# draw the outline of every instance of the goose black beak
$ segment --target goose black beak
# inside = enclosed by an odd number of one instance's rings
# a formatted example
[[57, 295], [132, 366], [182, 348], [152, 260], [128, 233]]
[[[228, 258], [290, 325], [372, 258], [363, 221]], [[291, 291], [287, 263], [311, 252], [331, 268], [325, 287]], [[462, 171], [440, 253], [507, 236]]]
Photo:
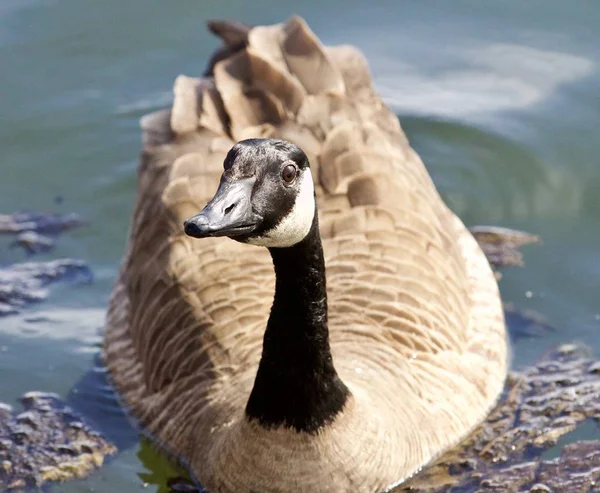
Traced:
[[257, 229], [261, 217], [252, 211], [251, 197], [255, 178], [248, 178], [243, 180], [229, 181], [222, 180], [220, 185], [215, 195], [200, 213], [183, 222], [186, 235], [198, 238], [215, 237], [220, 236], [237, 237], [250, 234]]

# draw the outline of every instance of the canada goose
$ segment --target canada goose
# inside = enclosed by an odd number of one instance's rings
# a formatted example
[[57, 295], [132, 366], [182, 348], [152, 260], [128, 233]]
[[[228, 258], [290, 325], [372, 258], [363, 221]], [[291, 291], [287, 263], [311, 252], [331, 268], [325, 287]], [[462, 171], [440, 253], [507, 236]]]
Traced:
[[473, 236], [444, 204], [417, 154], [410, 147], [394, 115], [373, 90], [366, 60], [351, 46], [324, 48], [302, 19], [295, 17], [282, 25], [255, 27], [208, 70], [215, 78], [177, 78], [173, 109], [143, 118], [144, 150], [139, 171], [139, 191], [123, 265], [111, 298], [106, 330], [105, 359], [118, 390], [141, 423], [168, 451], [187, 460], [208, 492], [380, 492], [404, 480], [468, 434], [486, 416], [502, 391], [507, 370], [507, 342], [501, 302], [493, 272]]

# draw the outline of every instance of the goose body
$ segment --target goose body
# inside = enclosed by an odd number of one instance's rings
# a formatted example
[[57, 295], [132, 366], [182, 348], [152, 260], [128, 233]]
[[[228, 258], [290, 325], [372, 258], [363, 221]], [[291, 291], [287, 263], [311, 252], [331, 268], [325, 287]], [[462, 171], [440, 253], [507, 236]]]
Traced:
[[300, 18], [293, 18], [285, 24], [253, 28], [209, 69], [207, 79], [178, 78], [173, 108], [144, 118], [144, 149], [139, 170], [138, 195], [126, 251], [107, 315], [105, 359], [118, 390], [139, 422], [172, 453], [187, 460], [208, 492], [380, 492], [406, 479], [463, 438], [484, 419], [502, 391], [507, 370], [507, 344], [502, 307], [494, 274], [474, 238], [442, 201], [419, 157], [409, 146], [397, 120], [373, 90], [366, 61], [352, 46], [324, 48]]

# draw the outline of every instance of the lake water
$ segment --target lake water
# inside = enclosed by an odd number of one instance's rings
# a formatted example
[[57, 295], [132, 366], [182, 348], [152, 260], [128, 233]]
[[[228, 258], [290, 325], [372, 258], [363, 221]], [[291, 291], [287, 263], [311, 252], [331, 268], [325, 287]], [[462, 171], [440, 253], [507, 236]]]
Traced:
[[[123, 250], [136, 188], [135, 168], [140, 145], [139, 117], [170, 103], [172, 82], [178, 74], [199, 75], [217, 42], [204, 28], [205, 19], [234, 18], [251, 23], [277, 23], [293, 13], [301, 14], [325, 43], [351, 43], [359, 46], [368, 57], [378, 90], [398, 113], [407, 135], [426, 163], [445, 199], [467, 224], [490, 224], [514, 227], [541, 235], [544, 246], [526, 248], [526, 268], [507, 270], [501, 284], [504, 299], [521, 308], [538, 310], [557, 329], [541, 338], [520, 338], [514, 349], [514, 367], [527, 365], [560, 341], [580, 341], [592, 346], [600, 356], [600, 260], [597, 249], [600, 242], [600, 72], [600, 3], [596, 0], [508, 0], [493, 3], [468, 0], [412, 2], [381, 1], [374, 5], [352, 1], [259, 2], [180, 0], [160, 3], [143, 0], [1, 0], [0, 5], [0, 214], [25, 209], [81, 213], [89, 224], [61, 237], [55, 251], [40, 258], [76, 257], [89, 261], [96, 278], [91, 286], [55, 286], [49, 299], [17, 316], [0, 319], [0, 399], [12, 403], [25, 391], [36, 389], [69, 395], [100, 422], [119, 413], [102, 395], [101, 374], [90, 371], [99, 348], [105, 308]], [[129, 493], [162, 476], [160, 469], [151, 473], [135, 435], [119, 420], [109, 427], [112, 436], [120, 438], [124, 451], [87, 480], [56, 487], [55, 491]], [[0, 264], [24, 260], [21, 252], [7, 249], [8, 239], [0, 238]], [[71, 392], [76, 383], [86, 399]], [[65, 198], [61, 205], [53, 203], [56, 195]]]

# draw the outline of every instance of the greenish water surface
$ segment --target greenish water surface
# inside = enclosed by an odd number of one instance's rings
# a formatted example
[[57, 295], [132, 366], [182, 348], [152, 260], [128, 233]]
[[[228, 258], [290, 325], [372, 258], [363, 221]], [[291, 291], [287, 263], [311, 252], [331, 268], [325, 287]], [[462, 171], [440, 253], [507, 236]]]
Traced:
[[[501, 284], [504, 300], [541, 312], [556, 329], [542, 338], [521, 338], [514, 348], [513, 367], [523, 367], [558, 342], [575, 340], [589, 344], [600, 356], [600, 255], [600, 163], [600, 73], [600, 3], [595, 0], [546, 0], [483, 2], [472, 0], [373, 3], [349, 1], [261, 2], [184, 0], [156, 2], [144, 0], [3, 0], [0, 4], [0, 214], [23, 209], [79, 212], [89, 224], [60, 238], [56, 251], [41, 258], [68, 256], [88, 260], [96, 277], [92, 286], [55, 286], [49, 299], [17, 316], [0, 319], [0, 399], [12, 403], [26, 390], [37, 389], [69, 395], [122, 442], [123, 452], [89, 479], [55, 487], [54, 491], [130, 493], [161, 477], [161, 471], [149, 472], [141, 458], [138, 437], [119, 418], [119, 410], [106, 395], [101, 372], [92, 370], [99, 349], [104, 313], [123, 250], [135, 193], [135, 167], [140, 146], [139, 117], [170, 104], [172, 83], [177, 74], [199, 75], [217, 42], [203, 27], [208, 18], [235, 18], [252, 23], [272, 23], [299, 12], [326, 44], [353, 43], [367, 54], [378, 90], [399, 115], [405, 131], [430, 170], [443, 196], [467, 224], [495, 224], [523, 229], [543, 236], [544, 245], [526, 250], [527, 268], [507, 271]], [[8, 239], [0, 238], [0, 265], [23, 260], [22, 252], [7, 249]], [[53, 202], [56, 195], [65, 198], [60, 206]]]

